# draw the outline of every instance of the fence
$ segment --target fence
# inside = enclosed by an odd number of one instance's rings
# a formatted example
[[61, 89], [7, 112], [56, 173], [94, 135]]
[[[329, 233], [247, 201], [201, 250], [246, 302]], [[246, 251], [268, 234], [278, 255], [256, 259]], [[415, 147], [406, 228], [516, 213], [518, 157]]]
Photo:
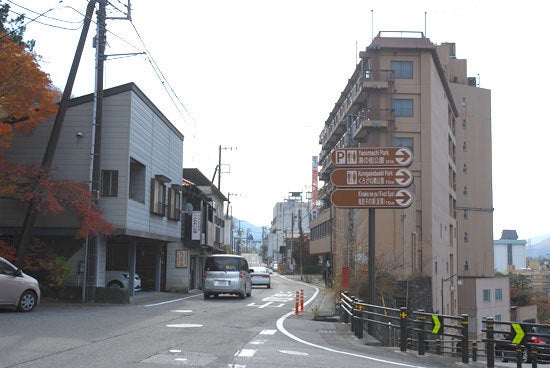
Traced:
[[366, 331], [386, 346], [398, 346], [401, 351], [413, 350], [424, 356], [428, 352], [459, 357], [462, 363], [468, 364], [471, 360], [475, 362], [481, 357], [486, 360], [487, 367], [494, 368], [495, 358], [499, 358], [505, 361], [515, 361], [517, 367], [521, 368], [523, 363], [536, 368], [539, 362], [550, 363], [550, 325], [496, 321], [491, 318], [485, 318], [483, 331], [486, 337], [479, 346], [477, 341], [470, 341], [468, 334], [468, 315], [454, 316], [429, 313], [422, 310], [409, 312], [405, 307], [393, 308], [369, 304], [344, 291], [340, 295], [339, 306], [340, 316], [344, 323], [349, 323], [351, 330], [357, 338], [362, 339]]

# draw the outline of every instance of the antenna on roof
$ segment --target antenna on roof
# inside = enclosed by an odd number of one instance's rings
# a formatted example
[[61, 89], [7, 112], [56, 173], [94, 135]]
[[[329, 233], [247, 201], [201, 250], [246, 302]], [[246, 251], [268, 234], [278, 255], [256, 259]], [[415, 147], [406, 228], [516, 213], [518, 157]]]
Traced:
[[371, 42], [373, 41], [374, 37], [374, 28], [373, 21], [374, 23], [373, 16], [374, 12], [372, 8], [371, 10]]
[[424, 18], [424, 36], [427, 37], [427, 11], [425, 11]]

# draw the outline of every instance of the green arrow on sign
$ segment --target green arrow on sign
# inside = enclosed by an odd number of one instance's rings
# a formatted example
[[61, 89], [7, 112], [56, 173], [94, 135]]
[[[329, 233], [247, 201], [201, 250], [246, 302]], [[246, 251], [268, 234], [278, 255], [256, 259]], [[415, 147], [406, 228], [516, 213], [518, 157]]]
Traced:
[[434, 326], [431, 332], [433, 333], [431, 334], [437, 334], [439, 331], [441, 327], [441, 323], [437, 315], [432, 315], [432, 318]]
[[516, 333], [512, 341], [513, 344], [517, 344], [521, 343], [525, 335], [525, 333], [522, 328], [520, 324], [514, 323], [512, 323], [512, 327]]

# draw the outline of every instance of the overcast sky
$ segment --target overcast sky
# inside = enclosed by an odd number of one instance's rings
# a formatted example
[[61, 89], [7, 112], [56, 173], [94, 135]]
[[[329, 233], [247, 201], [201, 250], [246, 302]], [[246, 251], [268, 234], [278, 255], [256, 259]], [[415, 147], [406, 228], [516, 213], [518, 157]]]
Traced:
[[[509, 7], [510, 2], [496, 3], [492, 1], [464, 0], [460, 2], [440, 1], [406, 1], [234, 0], [189, 1], [185, 0], [132, 0], [132, 21], [108, 19], [108, 54], [147, 53], [128, 57], [109, 57], [106, 63], [105, 88], [134, 81], [185, 136], [183, 167], [198, 167], [207, 178], [212, 178], [218, 159], [218, 147], [222, 145], [222, 164], [221, 191], [230, 195], [233, 215], [259, 226], [269, 226], [276, 202], [285, 200], [289, 192], [311, 191], [311, 156], [319, 154], [318, 137], [328, 116], [355, 67], [358, 51], [364, 50], [378, 31], [424, 31], [433, 43], [455, 42], [457, 57], [468, 60], [468, 76], [479, 76], [480, 87], [492, 90], [494, 238], [499, 238], [503, 229], [516, 229], [521, 240], [550, 233], [547, 213], [550, 203], [550, 195], [546, 193], [550, 177], [546, 162], [550, 129], [548, 119], [538, 107], [547, 105], [546, 86], [550, 85], [550, 73], [538, 70], [540, 52], [545, 46], [547, 14], [542, 1], [527, 0]], [[80, 33], [80, 27], [87, 0], [9, 0], [12, 10], [26, 13], [29, 20], [37, 16], [20, 5], [44, 15], [28, 25], [26, 37], [36, 39], [36, 52], [43, 56], [42, 66], [59, 88], [64, 87]], [[96, 29], [93, 23], [73, 92], [77, 96], [94, 92], [94, 51], [91, 38]], [[111, 4], [122, 10], [128, 0], [111, 0]], [[110, 6], [112, 16], [122, 16]], [[174, 89], [171, 98], [164, 89]]]

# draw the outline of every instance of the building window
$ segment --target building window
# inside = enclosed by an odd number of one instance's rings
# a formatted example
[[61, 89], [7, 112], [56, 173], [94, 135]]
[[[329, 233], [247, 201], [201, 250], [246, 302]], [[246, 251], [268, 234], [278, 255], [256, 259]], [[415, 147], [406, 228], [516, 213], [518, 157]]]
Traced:
[[463, 190], [463, 194], [464, 196], [468, 196], [468, 190], [467, 186], [464, 186]]
[[469, 266], [467, 261], [466, 260], [464, 266], [464, 270], [466, 273], [469, 269]]
[[483, 292], [483, 302], [490, 302], [490, 289], [484, 289]]
[[463, 167], [463, 173], [466, 174], [468, 173], [468, 169], [466, 164], [464, 164]]
[[392, 102], [392, 106], [395, 118], [396, 117], [412, 117], [413, 115], [413, 100], [411, 99], [393, 99]]
[[398, 79], [413, 79], [413, 62], [411, 61], [391, 61], [391, 69], [393, 70], [395, 78]]
[[103, 197], [118, 197], [118, 170], [101, 170], [101, 178], [100, 195]]
[[414, 139], [411, 137], [394, 137], [392, 141], [393, 148], [394, 147], [404, 147], [409, 148], [413, 153], [414, 151]]
[[130, 199], [137, 201], [141, 203], [145, 203], [145, 199], [146, 167], [138, 161], [131, 159], [130, 162], [129, 192], [128, 194]]
[[468, 210], [464, 210], [463, 214], [463, 218], [465, 219], [469, 219], [469, 212]]
[[466, 152], [467, 150], [467, 142], [463, 142], [463, 152]]
[[181, 212], [181, 185], [172, 185], [168, 192], [168, 218], [172, 220], [179, 221]]
[[465, 232], [464, 235], [464, 242], [468, 242], [469, 240], [469, 236], [468, 232]]
[[495, 301], [500, 301], [504, 300], [502, 298], [502, 289], [500, 288], [496, 289], [495, 290]]
[[171, 180], [162, 175], [156, 175], [151, 181], [151, 213], [161, 216], [166, 216], [167, 200], [167, 193], [166, 184]]
[[462, 126], [465, 130], [467, 127], [467, 122], [468, 121], [464, 120], [462, 122]]

